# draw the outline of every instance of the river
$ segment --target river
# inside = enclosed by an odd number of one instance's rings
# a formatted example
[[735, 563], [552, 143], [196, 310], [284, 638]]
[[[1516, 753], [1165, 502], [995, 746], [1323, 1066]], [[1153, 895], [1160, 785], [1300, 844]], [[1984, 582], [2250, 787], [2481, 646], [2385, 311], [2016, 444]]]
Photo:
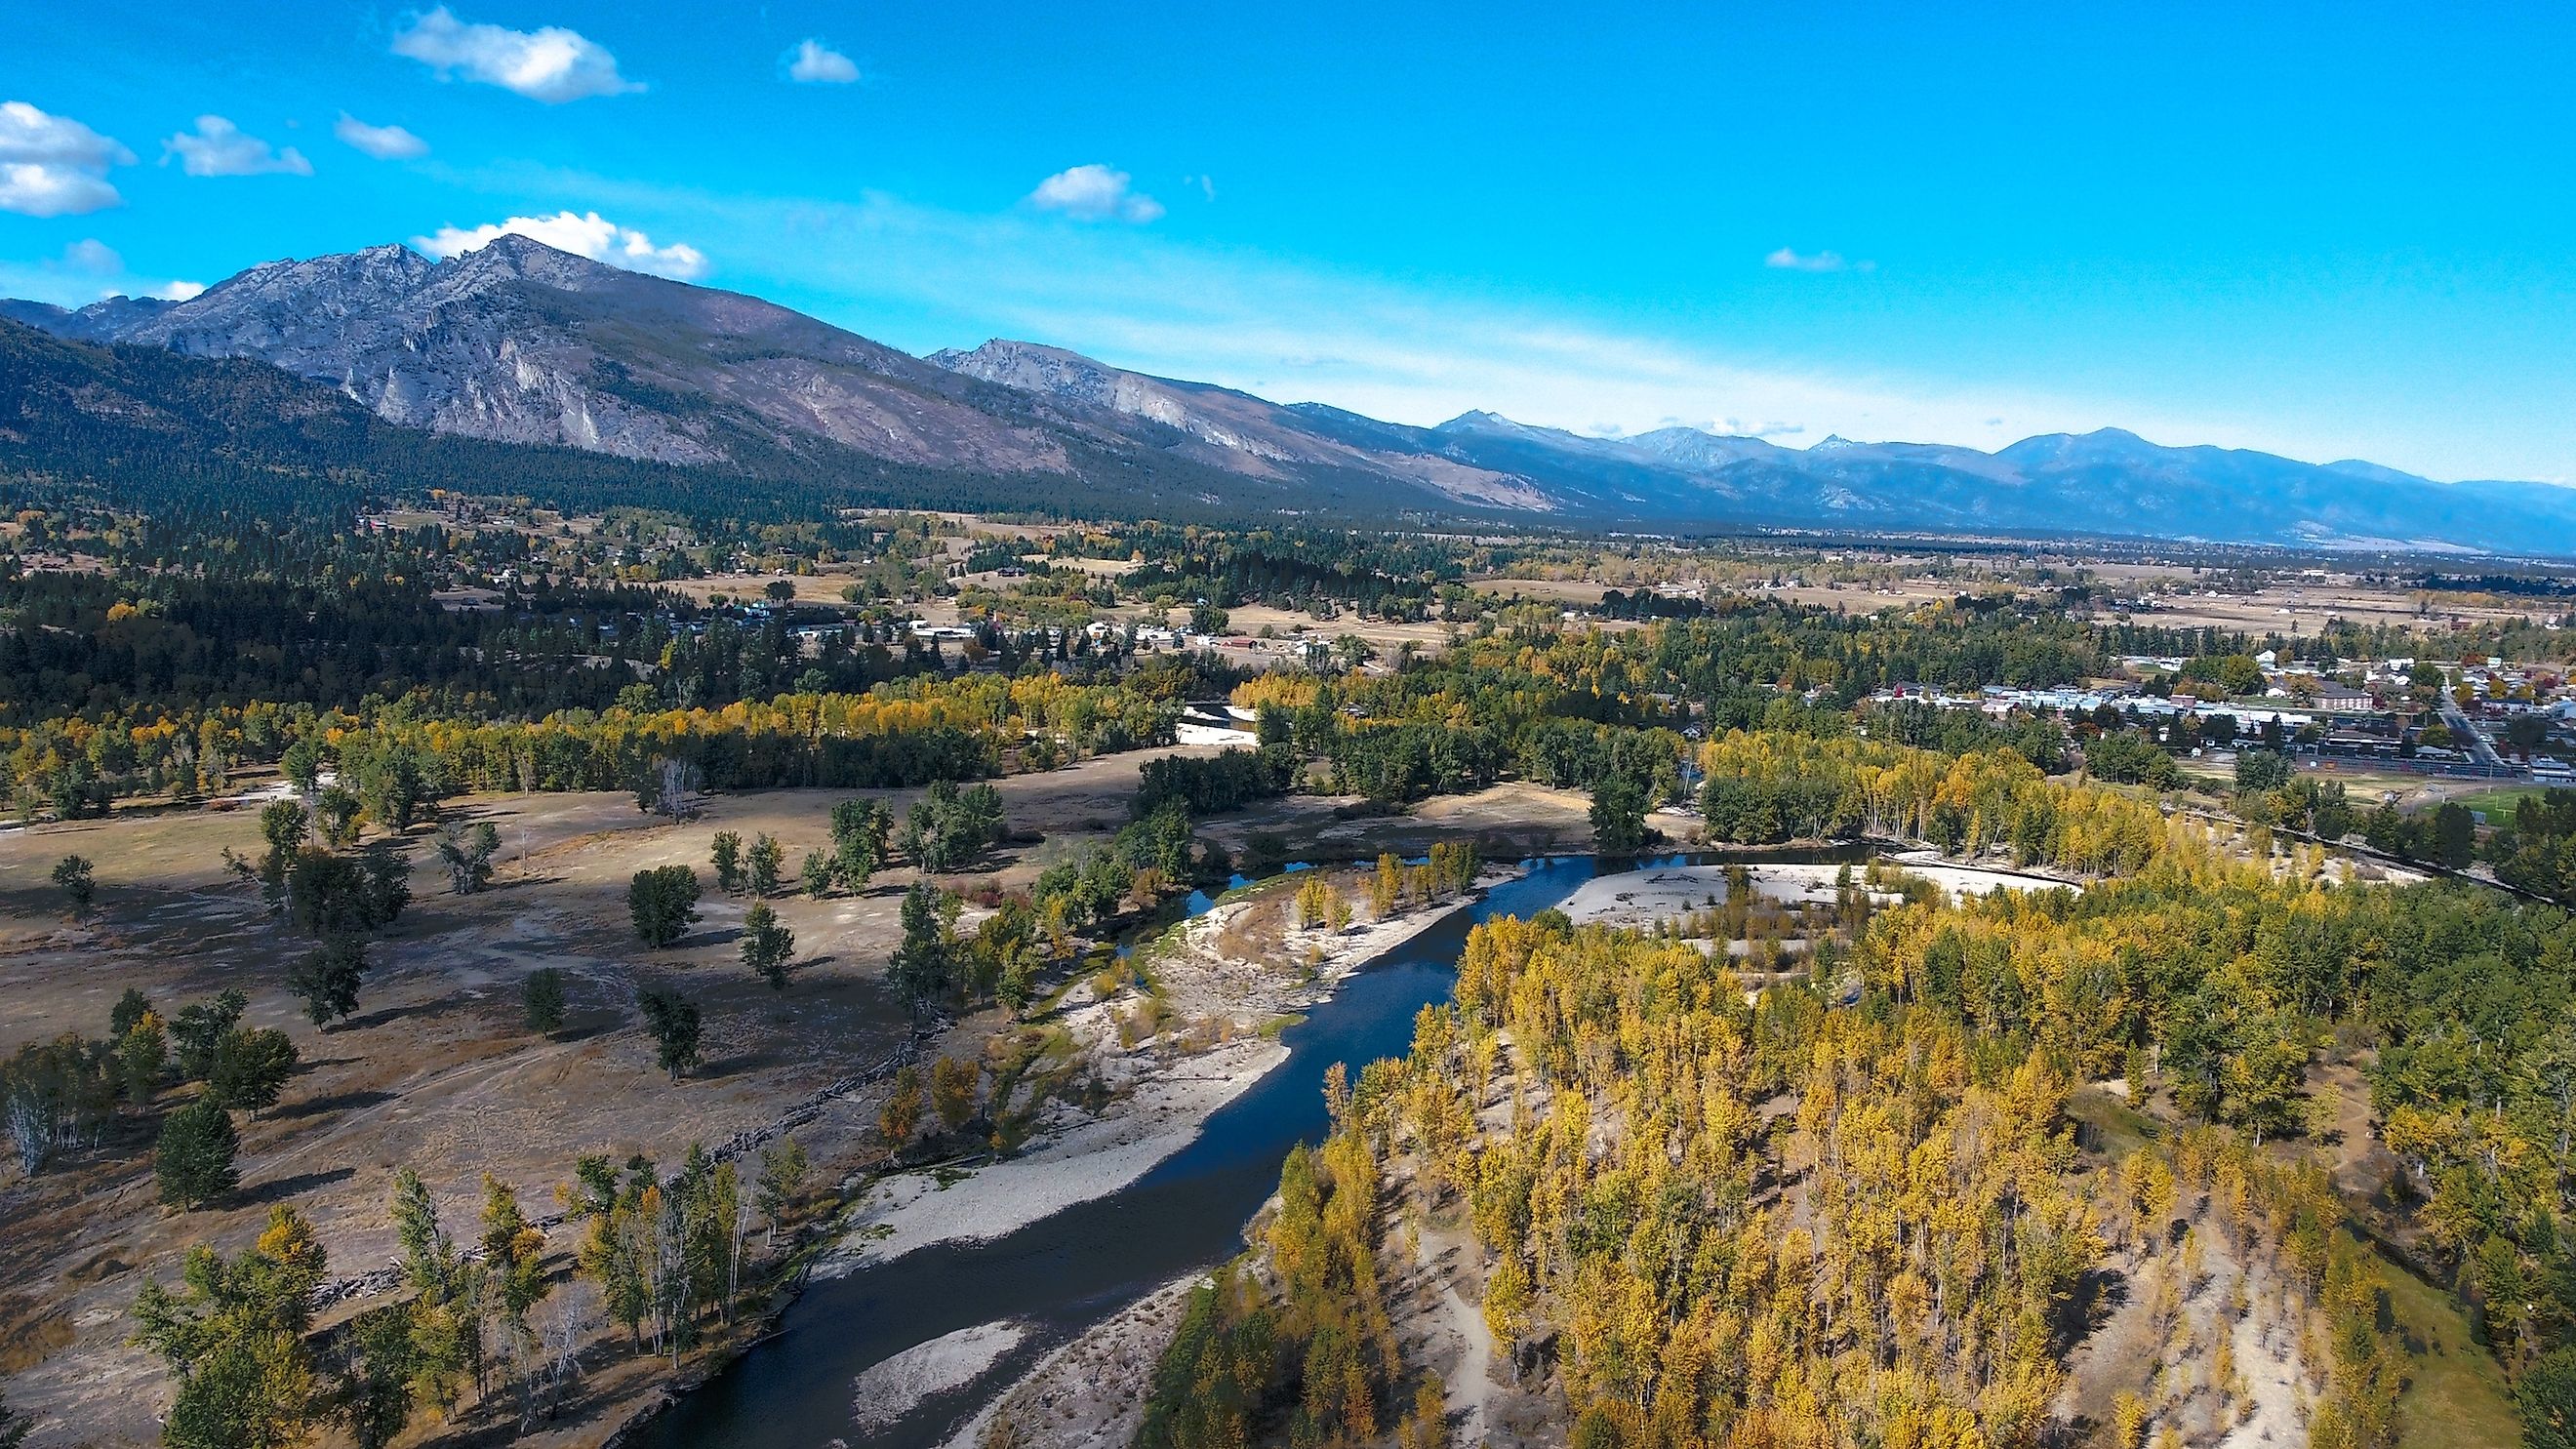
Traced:
[[[780, 1331], [638, 1431], [631, 1442], [668, 1449], [821, 1449], [838, 1441], [905, 1449], [933, 1447], [1049, 1351], [1174, 1277], [1217, 1265], [1241, 1250], [1243, 1227], [1275, 1188], [1281, 1162], [1294, 1143], [1319, 1139], [1327, 1124], [1320, 1083], [1333, 1062], [1350, 1068], [1409, 1051], [1415, 1015], [1423, 1005], [1448, 999], [1468, 932], [1488, 916], [1528, 915], [1560, 902], [1598, 872], [1693, 862], [1862, 860], [1869, 852], [1857, 847], [1605, 860], [1559, 856], [1528, 861], [1526, 871], [1365, 965], [1286, 1034], [1287, 1061], [1211, 1116], [1197, 1140], [1132, 1185], [994, 1239], [932, 1245], [836, 1279], [816, 1281], [785, 1314]], [[958, 1330], [1001, 1321], [1026, 1326], [1028, 1334], [971, 1384], [926, 1400], [890, 1425], [862, 1434], [854, 1424], [853, 1382], [860, 1372], [914, 1346]]]

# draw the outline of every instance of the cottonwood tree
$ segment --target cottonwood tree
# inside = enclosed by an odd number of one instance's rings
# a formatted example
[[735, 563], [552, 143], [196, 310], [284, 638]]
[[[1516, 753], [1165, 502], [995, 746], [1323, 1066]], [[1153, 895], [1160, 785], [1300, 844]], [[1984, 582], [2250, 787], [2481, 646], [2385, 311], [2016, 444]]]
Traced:
[[907, 1062], [899, 1066], [891, 1080], [887, 1097], [881, 1105], [879, 1117], [880, 1136], [889, 1149], [899, 1150], [910, 1141], [918, 1124], [924, 1106], [924, 1088], [920, 1071], [914, 1064]]
[[30, 1043], [0, 1067], [0, 1122], [11, 1134], [22, 1170], [32, 1177], [56, 1151], [84, 1140], [95, 1140], [113, 1109], [116, 1094], [103, 1055], [75, 1036], [67, 1035], [49, 1043]]
[[169, 1055], [164, 1027], [158, 1016], [147, 1009], [116, 1037], [115, 1070], [121, 1092], [130, 1106], [139, 1109], [147, 1107], [157, 1095], [167, 1068]]
[[830, 815], [835, 874], [843, 886], [854, 891], [863, 889], [884, 859], [890, 822], [882, 804], [866, 800], [845, 800], [835, 805]]
[[223, 1106], [247, 1109], [255, 1120], [259, 1112], [275, 1103], [298, 1062], [298, 1053], [285, 1033], [270, 1027], [230, 1031], [220, 1042], [206, 1079], [209, 1096]]
[[351, 1016], [358, 1005], [360, 988], [368, 968], [365, 939], [353, 933], [335, 933], [290, 967], [286, 985], [290, 992], [305, 1002], [307, 1016], [317, 1027]]
[[497, 829], [491, 822], [483, 821], [462, 829], [453, 824], [442, 825], [437, 838], [436, 849], [449, 874], [452, 894], [477, 894], [488, 886], [494, 872], [494, 860], [502, 843]]
[[1629, 854], [1643, 849], [1649, 840], [1645, 820], [1647, 804], [1645, 789], [1624, 774], [1614, 773], [1605, 776], [1594, 788], [1589, 814], [1596, 849], [1606, 854]]
[[756, 1205], [767, 1222], [770, 1247], [775, 1247], [775, 1235], [794, 1208], [803, 1187], [809, 1168], [808, 1156], [803, 1146], [790, 1136], [764, 1149], [762, 1155], [762, 1169], [755, 1186]]
[[515, 1190], [487, 1172], [483, 1179], [485, 1198], [481, 1224], [482, 1271], [504, 1330], [503, 1348], [510, 1362], [517, 1366], [524, 1418], [532, 1407], [536, 1333], [529, 1320], [530, 1311], [545, 1297], [550, 1285], [544, 1267], [546, 1236], [523, 1214]]
[[958, 911], [957, 900], [925, 881], [916, 881], [907, 891], [900, 910], [902, 938], [890, 962], [889, 977], [917, 1023], [927, 1018], [951, 989], [953, 948], [950, 927]]
[[981, 1080], [981, 1064], [973, 1060], [942, 1056], [934, 1061], [931, 1073], [930, 1092], [932, 1109], [945, 1129], [953, 1133], [964, 1127], [975, 1114], [977, 1089]]
[[412, 1305], [405, 1301], [370, 1310], [350, 1321], [335, 1337], [337, 1360], [332, 1366], [331, 1415], [362, 1449], [383, 1449], [395, 1442], [409, 1425], [414, 1413], [420, 1360], [414, 1344]]
[[313, 813], [316, 827], [324, 844], [331, 849], [343, 849], [357, 842], [362, 826], [362, 804], [357, 794], [336, 784], [321, 790], [315, 798]]
[[203, 1081], [212, 1069], [216, 1054], [225, 1037], [234, 1030], [247, 1006], [247, 997], [237, 989], [228, 988], [216, 996], [181, 1009], [171, 1022], [169, 1035], [175, 1062], [182, 1079]]
[[629, 895], [630, 912], [636, 934], [648, 947], [668, 947], [682, 938], [698, 918], [695, 908], [699, 897], [699, 885], [692, 869], [682, 864], [638, 871], [631, 880]]
[[178, 1382], [178, 1392], [163, 1421], [163, 1442], [178, 1449], [283, 1449], [301, 1443], [327, 1410], [310, 1344], [311, 1297], [327, 1276], [327, 1255], [317, 1236], [294, 1210], [279, 1204], [253, 1246], [232, 1259], [200, 1245], [187, 1253], [176, 1290], [148, 1280], [133, 1305], [134, 1343], [161, 1356]]
[[656, 762], [637, 788], [637, 808], [677, 821], [693, 820], [701, 808], [705, 779], [703, 770], [692, 761], [676, 758], [666, 758]]
[[481, 1266], [465, 1260], [443, 1226], [434, 1201], [420, 1176], [407, 1166], [397, 1170], [389, 1214], [404, 1255], [404, 1276], [415, 1293], [410, 1308], [413, 1383], [419, 1396], [444, 1413], [455, 1404], [469, 1370], [479, 1379], [482, 1351]]
[[1404, 869], [1402, 860], [1391, 852], [1382, 852], [1377, 859], [1375, 873], [1371, 879], [1370, 892], [1373, 917], [1384, 920], [1392, 915], [1400, 902], [1404, 880]]

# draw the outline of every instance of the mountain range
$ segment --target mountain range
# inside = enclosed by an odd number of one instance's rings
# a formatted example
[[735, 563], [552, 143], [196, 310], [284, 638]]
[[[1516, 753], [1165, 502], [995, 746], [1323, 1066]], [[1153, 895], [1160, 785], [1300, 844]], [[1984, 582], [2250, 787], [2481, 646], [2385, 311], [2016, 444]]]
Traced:
[[[2317, 465], [2248, 450], [2160, 446], [2118, 429], [2034, 437], [1992, 453], [1955, 445], [1826, 441], [1804, 449], [1679, 427], [1617, 438], [1588, 437], [1473, 411], [1432, 428], [1390, 423], [1316, 403], [1279, 404], [1225, 387], [1129, 372], [1062, 349], [1006, 339], [920, 358], [754, 297], [624, 271], [513, 235], [443, 262], [397, 246], [256, 266], [182, 302], [111, 298], [76, 310], [0, 299], [0, 317], [81, 345], [158, 349], [181, 359], [260, 361], [350, 401], [393, 429], [542, 450], [524, 465], [539, 474], [576, 451], [749, 489], [781, 484], [857, 501], [1041, 508], [1098, 515], [1253, 518], [1684, 531], [1755, 527], [2133, 536], [2249, 543], [2576, 554], [2576, 489], [2526, 483], [2440, 483], [2357, 460]], [[20, 409], [76, 409], [88, 427], [132, 427], [133, 409], [97, 405], [98, 388], [18, 388]], [[63, 423], [0, 415], [0, 462], [17, 436], [61, 434]]]

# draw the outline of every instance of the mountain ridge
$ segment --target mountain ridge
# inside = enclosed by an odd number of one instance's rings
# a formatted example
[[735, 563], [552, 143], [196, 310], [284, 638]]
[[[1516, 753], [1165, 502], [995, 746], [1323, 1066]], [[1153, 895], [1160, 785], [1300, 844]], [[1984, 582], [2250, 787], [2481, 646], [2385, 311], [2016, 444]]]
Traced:
[[2576, 489], [2514, 482], [2442, 483], [2357, 459], [2315, 465], [2252, 450], [2151, 443], [2124, 429], [2036, 435], [1990, 453], [1960, 445], [1827, 439], [1807, 448], [1677, 426], [1624, 437], [1590, 437], [1473, 409], [1432, 427], [1389, 422], [1320, 403], [1276, 403], [1230, 387], [1129, 371], [1062, 347], [1002, 338], [918, 357], [754, 296], [647, 276], [508, 236], [438, 262], [398, 245], [256, 265], [186, 301], [113, 298], [78, 309], [0, 300], [0, 315], [76, 341], [154, 347], [191, 358], [251, 358], [332, 387], [393, 425], [494, 442], [574, 448], [644, 462], [821, 479], [882, 465], [988, 477], [1037, 494], [1073, 485], [1143, 510], [1191, 505], [1308, 516], [1537, 523], [1664, 530], [1741, 526], [2136, 535], [2237, 542], [2527, 551], [2536, 538], [2576, 553]]

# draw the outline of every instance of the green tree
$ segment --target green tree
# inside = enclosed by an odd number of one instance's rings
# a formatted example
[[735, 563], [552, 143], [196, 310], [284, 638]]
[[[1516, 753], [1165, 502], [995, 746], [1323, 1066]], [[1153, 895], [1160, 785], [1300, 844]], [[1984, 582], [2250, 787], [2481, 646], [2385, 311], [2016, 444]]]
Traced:
[[475, 1303], [476, 1275], [445, 1230], [433, 1198], [416, 1172], [406, 1166], [397, 1170], [389, 1214], [404, 1256], [404, 1277], [416, 1293], [409, 1309], [414, 1394], [444, 1411], [456, 1401], [464, 1375], [481, 1362], [480, 1307]]
[[949, 926], [957, 911], [954, 899], [926, 881], [916, 881], [907, 891], [900, 910], [902, 938], [889, 964], [890, 980], [916, 1020], [926, 1017], [952, 988], [952, 945]]
[[283, 774], [299, 793], [309, 796], [318, 788], [320, 770], [327, 756], [320, 742], [299, 738], [283, 752], [280, 763]]
[[213, 998], [181, 1009], [171, 1023], [169, 1035], [176, 1065], [182, 1079], [203, 1081], [211, 1071], [218, 1049], [227, 1035], [234, 1030], [247, 1006], [247, 997], [237, 989], [228, 988]]
[[562, 1028], [565, 1019], [566, 999], [564, 974], [559, 967], [542, 967], [530, 973], [523, 983], [523, 1000], [524, 1018], [528, 1029], [541, 1035], [551, 1036]]
[[486, 821], [461, 829], [452, 824], [441, 827], [436, 842], [438, 855], [450, 874], [451, 892], [461, 895], [478, 893], [488, 886], [494, 872], [494, 861], [501, 844], [499, 833], [492, 823]]
[[164, 1421], [163, 1443], [177, 1449], [281, 1449], [304, 1442], [313, 1423], [326, 1409], [306, 1335], [310, 1325], [310, 1299], [327, 1274], [327, 1256], [309, 1226], [289, 1208], [279, 1205], [252, 1247], [231, 1260], [202, 1245], [187, 1252], [177, 1290], [148, 1280], [133, 1305], [134, 1343], [161, 1356], [179, 1381], [178, 1393]]
[[360, 989], [368, 968], [365, 939], [352, 932], [330, 934], [317, 948], [303, 956], [288, 970], [287, 989], [305, 1003], [307, 1016], [317, 1027], [349, 1017], [358, 1006]]
[[145, 1016], [154, 1012], [150, 1000], [137, 988], [127, 987], [111, 1012], [111, 1035], [121, 1039]]
[[757, 837], [744, 856], [744, 883], [750, 894], [757, 898], [766, 898], [777, 893], [781, 882], [784, 857], [783, 848], [775, 838], [765, 832]]
[[1594, 788], [1589, 814], [1596, 850], [1606, 854], [1631, 854], [1644, 848], [1649, 840], [1645, 821], [1647, 800], [1643, 787], [1625, 774], [1614, 772], [1605, 775]]
[[650, 947], [667, 947], [680, 940], [697, 920], [696, 906], [700, 891], [694, 872], [683, 864], [637, 871], [630, 884], [629, 903], [634, 928], [638, 938]]
[[773, 910], [764, 902], [753, 905], [747, 913], [739, 948], [743, 964], [777, 991], [783, 991], [788, 983], [788, 966], [795, 947], [795, 933], [779, 922]]
[[808, 1155], [802, 1145], [790, 1135], [763, 1150], [761, 1171], [755, 1186], [755, 1203], [766, 1221], [773, 1247], [776, 1233], [794, 1209], [809, 1171]]
[[259, 817], [260, 830], [271, 858], [281, 860], [291, 858], [307, 843], [312, 827], [311, 819], [301, 802], [282, 798], [264, 806]]
[[653, 987], [638, 991], [637, 1004], [647, 1031], [655, 1043], [658, 1064], [666, 1071], [674, 1084], [698, 1061], [701, 1036], [701, 1020], [699, 1008], [668, 988]]
[[2475, 821], [2471, 810], [2456, 801], [2447, 801], [2437, 808], [2433, 815], [2434, 859], [2446, 869], [2464, 870], [2475, 858]]
[[63, 891], [77, 915], [86, 915], [94, 901], [96, 893], [92, 863], [82, 856], [71, 854], [62, 858], [51, 870], [51, 881]]
[[147, 1010], [116, 1038], [116, 1068], [121, 1092], [129, 1104], [139, 1109], [149, 1105], [157, 1094], [168, 1064], [168, 1049], [164, 1029], [157, 1015]]
[[323, 789], [316, 798], [314, 816], [323, 844], [333, 849], [345, 848], [357, 841], [361, 828], [362, 803], [356, 793], [336, 784]]
[[819, 849], [808, 850], [802, 860], [799, 875], [802, 887], [809, 898], [820, 899], [827, 895], [832, 888], [834, 873], [831, 858]]
[[2289, 784], [2292, 777], [2290, 762], [2285, 755], [2273, 750], [2244, 749], [2238, 752], [2235, 759], [2234, 772], [2236, 790], [2240, 794], [2258, 793], [2278, 790]]
[[2526, 1449], [2576, 1449], [2576, 1346], [2567, 1346], [2544, 1355], [2527, 1369], [2515, 1389], [2515, 1399], [2524, 1424]]
[[413, 1345], [411, 1304], [398, 1303], [368, 1311], [350, 1322], [340, 1333], [342, 1355], [333, 1372], [332, 1416], [346, 1428], [361, 1449], [386, 1449], [410, 1423], [415, 1405], [413, 1384], [421, 1369]]
[[203, 1097], [171, 1113], [164, 1121], [155, 1150], [154, 1167], [160, 1202], [185, 1210], [199, 1207], [234, 1189], [238, 1181], [234, 1161], [239, 1141], [228, 1112], [215, 1100]]
[[269, 1028], [233, 1030], [222, 1039], [206, 1079], [209, 1096], [226, 1107], [246, 1109], [255, 1119], [260, 1111], [274, 1104], [298, 1062], [298, 1053], [285, 1032]]
[[728, 894], [736, 893], [742, 886], [742, 862], [743, 844], [739, 834], [732, 831], [721, 831], [714, 836], [711, 851], [711, 861], [718, 889]]
[[2225, 693], [2233, 698], [2259, 693], [2265, 686], [2265, 676], [2259, 663], [2248, 655], [2230, 655], [2219, 661], [2218, 680]]

